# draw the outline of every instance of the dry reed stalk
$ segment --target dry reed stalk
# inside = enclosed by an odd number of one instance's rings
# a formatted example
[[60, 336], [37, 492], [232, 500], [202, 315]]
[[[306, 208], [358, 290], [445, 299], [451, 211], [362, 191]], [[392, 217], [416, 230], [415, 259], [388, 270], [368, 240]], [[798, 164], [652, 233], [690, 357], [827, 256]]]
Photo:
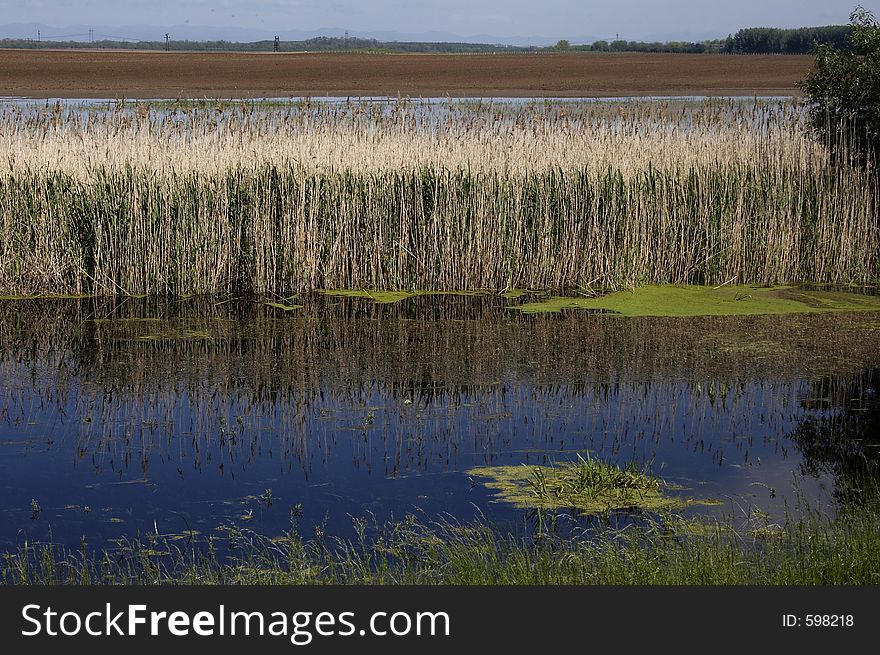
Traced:
[[0, 153], [9, 164], [0, 186], [0, 288], [4, 293], [182, 294], [247, 292], [282, 295], [313, 288], [419, 288], [423, 289], [627, 287], [654, 282], [718, 284], [734, 277], [744, 283], [775, 283], [804, 280], [863, 283], [878, 279], [877, 179], [872, 174], [834, 164], [806, 132], [798, 106], [729, 103], [693, 106], [656, 103], [504, 106], [371, 105], [157, 109], [111, 112], [8, 108], [0, 112]]

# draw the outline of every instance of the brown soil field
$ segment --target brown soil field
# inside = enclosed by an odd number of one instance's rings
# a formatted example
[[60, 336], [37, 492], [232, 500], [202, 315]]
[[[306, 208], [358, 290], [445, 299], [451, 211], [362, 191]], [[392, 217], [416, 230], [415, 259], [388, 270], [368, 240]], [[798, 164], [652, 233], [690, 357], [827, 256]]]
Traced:
[[620, 53], [466, 55], [325, 53], [194, 53], [124, 51], [12, 50], [0, 50], [0, 96], [134, 98], [225, 98], [315, 96], [374, 96], [588, 97], [664, 95], [797, 95], [796, 83], [811, 68], [813, 59], [808, 56], [757, 56]]

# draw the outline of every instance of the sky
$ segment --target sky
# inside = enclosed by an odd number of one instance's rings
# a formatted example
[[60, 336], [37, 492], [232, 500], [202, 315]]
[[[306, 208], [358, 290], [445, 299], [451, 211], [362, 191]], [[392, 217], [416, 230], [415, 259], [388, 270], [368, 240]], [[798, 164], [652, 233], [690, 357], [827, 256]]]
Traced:
[[[176, 25], [234, 28], [263, 31], [268, 35], [282, 31], [318, 31], [329, 28], [349, 30], [353, 36], [378, 32], [395, 32], [403, 34], [447, 33], [461, 36], [492, 35], [501, 39], [521, 36], [541, 36], [552, 40], [583, 37], [636, 40], [722, 37], [743, 27], [758, 26], [786, 27], [845, 23], [858, 0], [429, 0], [0, 0], [0, 24], [37, 23], [58, 27], [69, 25], [120, 26], [146, 25], [170, 27]], [[861, 0], [861, 4], [880, 17], [880, 0]]]

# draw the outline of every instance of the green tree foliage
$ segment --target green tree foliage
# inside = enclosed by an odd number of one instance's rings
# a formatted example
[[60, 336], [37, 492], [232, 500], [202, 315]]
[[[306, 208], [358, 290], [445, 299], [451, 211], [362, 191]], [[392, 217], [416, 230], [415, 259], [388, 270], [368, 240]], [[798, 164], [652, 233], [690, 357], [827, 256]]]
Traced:
[[730, 51], [725, 47], [725, 40], [718, 39], [699, 42], [674, 41], [664, 42], [651, 42], [616, 40], [610, 43], [605, 40], [598, 40], [591, 44], [571, 45], [570, 49], [574, 51], [587, 52], [636, 52], [659, 53], [721, 53]]
[[850, 48], [845, 51], [826, 44], [818, 48], [814, 70], [800, 83], [811, 104], [811, 122], [817, 133], [837, 155], [862, 163], [877, 162], [880, 154], [880, 25], [870, 12], [859, 6], [851, 16], [852, 35]]
[[821, 27], [810, 27], [791, 29], [767, 28], [763, 27], [740, 29], [726, 45], [730, 52], [742, 54], [808, 54], [814, 51], [818, 45], [827, 44], [840, 48], [846, 48], [851, 34], [851, 27], [846, 25], [834, 25]]

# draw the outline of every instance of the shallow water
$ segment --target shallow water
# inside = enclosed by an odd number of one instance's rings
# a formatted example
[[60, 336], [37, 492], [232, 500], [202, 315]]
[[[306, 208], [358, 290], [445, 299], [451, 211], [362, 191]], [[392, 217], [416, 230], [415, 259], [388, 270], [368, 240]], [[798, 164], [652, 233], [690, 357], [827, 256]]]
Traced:
[[[758, 101], [790, 101], [793, 96], [777, 95], [739, 96], [709, 96], [701, 95], [673, 96], [617, 96], [595, 97], [504, 97], [496, 96], [450, 97], [452, 96], [407, 98], [411, 102], [436, 105], [481, 103], [486, 104], [534, 104], [539, 105], [552, 104], [650, 102], [657, 101], [702, 102], [709, 100], [724, 100], [741, 102]], [[397, 96], [288, 96], [242, 99], [223, 99], [223, 103], [234, 102], [245, 104], [263, 103], [284, 104], [293, 104], [309, 102], [331, 104], [343, 104], [353, 102], [367, 102], [387, 104], [394, 104], [400, 102], [401, 98]], [[120, 98], [32, 98], [24, 96], [0, 96], [0, 103], [19, 105], [52, 105], [58, 102], [67, 105], [113, 109], [119, 105]], [[147, 103], [167, 104], [175, 102], [210, 103], [213, 99], [197, 98], [182, 98], [175, 100], [164, 98], [126, 100], [125, 102], [132, 105]]]
[[680, 318], [631, 318], [574, 311], [530, 316], [509, 309], [512, 301], [493, 295], [418, 296], [391, 303], [316, 295], [295, 299], [303, 308], [287, 312], [256, 301], [211, 299], [25, 300], [0, 301], [0, 549], [9, 550], [27, 540], [102, 546], [117, 538], [195, 530], [206, 535], [231, 522], [271, 535], [282, 533], [294, 518], [307, 527], [325, 522], [329, 533], [352, 535], [351, 516], [374, 515], [379, 522], [414, 511], [428, 517], [467, 520], [483, 514], [495, 523], [525, 525], [529, 512], [500, 503], [467, 469], [481, 465], [568, 462], [584, 451], [621, 466], [635, 462], [679, 487], [682, 495], [722, 500], [719, 506], [691, 508], [689, 514], [729, 517], [745, 530], [756, 521], [781, 521], [805, 502], [830, 510], [858, 473], [879, 457], [880, 318], [877, 314]]
[[264, 121], [269, 126], [293, 122], [307, 130], [309, 122], [320, 123], [328, 119], [368, 128], [381, 123], [414, 128], [448, 130], [453, 125], [470, 129], [491, 124], [500, 129], [529, 124], [536, 119], [549, 124], [564, 122], [571, 129], [593, 129], [599, 124], [615, 126], [623, 122], [622, 111], [642, 111], [639, 120], [645, 130], [663, 129], [671, 125], [678, 128], [712, 124], [742, 122], [747, 115], [754, 130], [769, 120], [804, 121], [807, 105], [790, 96], [679, 96], [538, 98], [534, 97], [435, 97], [420, 98], [375, 96], [353, 97], [283, 97], [252, 99], [162, 99], [56, 98], [40, 99], [0, 96], [0, 112], [14, 113], [16, 122], [35, 123], [51, 120], [57, 130], [74, 131], [83, 129], [93, 121], [118, 120], [138, 116], [140, 120], [149, 119], [154, 128], [174, 128], [185, 132], [192, 129], [194, 121], [202, 124], [207, 120], [220, 131], [232, 124]]

